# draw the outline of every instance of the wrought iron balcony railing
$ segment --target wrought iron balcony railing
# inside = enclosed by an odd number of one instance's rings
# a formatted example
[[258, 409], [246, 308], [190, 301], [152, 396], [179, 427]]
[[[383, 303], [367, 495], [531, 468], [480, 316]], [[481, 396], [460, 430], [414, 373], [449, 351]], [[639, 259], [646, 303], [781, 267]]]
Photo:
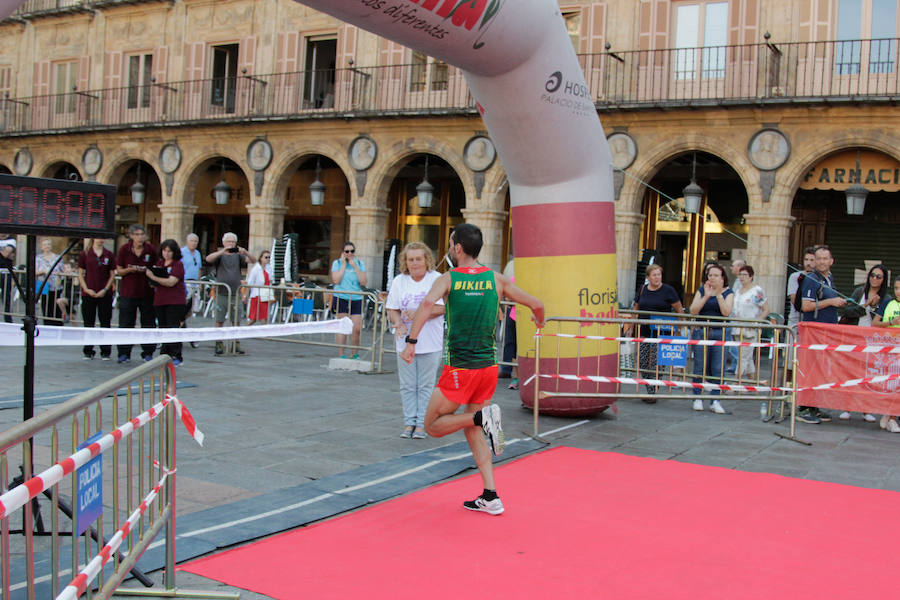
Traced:
[[[441, 63], [417, 64], [230, 77], [133, 86], [0, 100], [0, 136], [54, 132], [234, 121], [430, 114], [474, 114], [476, 105], [459, 70]], [[591, 97], [598, 110], [668, 107], [757, 105], [763, 103], [790, 103], [890, 101], [900, 99], [900, 79], [897, 75], [900, 46], [897, 39], [748, 45], [641, 51], [610, 52], [579, 56]]]

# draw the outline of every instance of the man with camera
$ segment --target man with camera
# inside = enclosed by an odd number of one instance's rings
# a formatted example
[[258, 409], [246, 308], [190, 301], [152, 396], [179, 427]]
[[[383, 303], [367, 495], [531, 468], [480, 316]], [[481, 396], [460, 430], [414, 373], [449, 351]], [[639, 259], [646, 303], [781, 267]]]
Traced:
[[[246, 267], [248, 262], [255, 263], [257, 259], [237, 244], [238, 239], [235, 233], [229, 232], [224, 234], [222, 238], [223, 248], [209, 254], [206, 258], [207, 263], [215, 269], [215, 276], [216, 282], [226, 284], [230, 290], [231, 294], [221, 287], [217, 287], [216, 292], [215, 319], [216, 327], [223, 327], [226, 315], [232, 308], [231, 321], [234, 325], [238, 325], [242, 319], [243, 305], [237, 298], [242, 278], [242, 269]], [[224, 345], [223, 341], [216, 341], [215, 354], [220, 355], [224, 353]], [[244, 354], [238, 342], [235, 342], [235, 353]], [[229, 296], [231, 300], [231, 307], [229, 307]]]

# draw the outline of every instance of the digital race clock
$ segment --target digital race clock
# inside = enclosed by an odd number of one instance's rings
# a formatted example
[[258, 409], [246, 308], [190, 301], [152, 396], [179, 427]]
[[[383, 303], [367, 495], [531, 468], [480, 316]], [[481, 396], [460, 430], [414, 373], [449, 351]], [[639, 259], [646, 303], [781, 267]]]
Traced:
[[0, 230], [6, 233], [115, 238], [115, 186], [103, 184], [41, 178], [24, 177], [0, 174]]

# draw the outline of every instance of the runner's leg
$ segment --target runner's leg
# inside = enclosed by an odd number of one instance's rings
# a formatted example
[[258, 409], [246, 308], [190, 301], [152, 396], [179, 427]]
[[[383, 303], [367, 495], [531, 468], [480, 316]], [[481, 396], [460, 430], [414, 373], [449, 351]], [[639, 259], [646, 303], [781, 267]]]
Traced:
[[473, 414], [488, 405], [489, 401], [482, 404], [471, 403], [466, 405], [463, 413], [455, 414], [460, 405], [446, 398], [440, 389], [436, 387], [432, 394], [425, 418], [425, 429], [427, 434], [433, 437], [441, 437], [457, 431], [463, 428], [474, 459], [482, 477], [484, 489], [495, 490], [491, 450], [486, 443], [482, 428], [474, 425]]

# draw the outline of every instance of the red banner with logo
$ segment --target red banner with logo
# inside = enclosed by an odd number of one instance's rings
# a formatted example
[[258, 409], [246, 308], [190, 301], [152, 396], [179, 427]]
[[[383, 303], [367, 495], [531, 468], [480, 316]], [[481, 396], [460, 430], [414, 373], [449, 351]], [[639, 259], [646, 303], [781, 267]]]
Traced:
[[[801, 387], [843, 382], [848, 380], [900, 373], [900, 354], [825, 351], [798, 349], [797, 354], [798, 363], [797, 384]], [[845, 388], [798, 392], [798, 405], [879, 414], [900, 415], [900, 379]], [[900, 328], [881, 328], [801, 322], [799, 326], [799, 344], [900, 345]]]

